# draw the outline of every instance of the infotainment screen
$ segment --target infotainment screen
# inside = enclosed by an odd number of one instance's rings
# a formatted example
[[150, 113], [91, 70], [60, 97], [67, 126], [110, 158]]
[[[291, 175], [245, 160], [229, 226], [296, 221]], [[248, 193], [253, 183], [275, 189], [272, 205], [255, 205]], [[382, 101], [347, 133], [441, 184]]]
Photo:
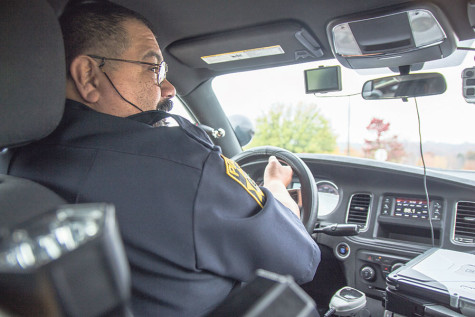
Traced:
[[409, 218], [413, 218], [428, 219], [429, 217], [427, 202], [427, 200], [418, 199], [410, 198], [404, 198], [396, 197], [396, 203], [394, 211], [394, 216]]

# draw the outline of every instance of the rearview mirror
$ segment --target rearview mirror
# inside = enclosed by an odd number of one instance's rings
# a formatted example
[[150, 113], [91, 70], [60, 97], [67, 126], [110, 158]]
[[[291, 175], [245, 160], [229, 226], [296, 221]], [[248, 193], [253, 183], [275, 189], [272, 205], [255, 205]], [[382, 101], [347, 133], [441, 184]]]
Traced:
[[375, 79], [366, 82], [363, 86], [362, 93], [362, 97], [367, 100], [392, 99], [427, 96], [432, 95], [436, 95], [444, 93], [446, 89], [446, 82], [444, 76], [438, 73], [420, 73], [418, 74], [398, 75]]

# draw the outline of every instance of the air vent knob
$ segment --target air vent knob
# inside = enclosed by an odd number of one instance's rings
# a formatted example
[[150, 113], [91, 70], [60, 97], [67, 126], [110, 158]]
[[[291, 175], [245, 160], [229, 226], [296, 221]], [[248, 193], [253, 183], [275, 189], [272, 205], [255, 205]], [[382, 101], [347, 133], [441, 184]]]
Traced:
[[370, 266], [365, 266], [361, 268], [360, 273], [361, 277], [365, 280], [370, 282], [375, 280], [376, 274], [375, 270]]

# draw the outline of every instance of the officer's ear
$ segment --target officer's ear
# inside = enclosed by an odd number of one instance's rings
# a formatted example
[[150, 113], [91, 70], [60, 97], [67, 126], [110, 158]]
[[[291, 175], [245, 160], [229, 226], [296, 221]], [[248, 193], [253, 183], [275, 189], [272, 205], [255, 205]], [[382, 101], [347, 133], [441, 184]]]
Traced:
[[98, 65], [97, 61], [88, 56], [84, 55], [79, 55], [72, 61], [70, 67], [70, 71], [71, 79], [75, 87], [77, 92], [83, 100], [89, 103], [94, 103], [98, 101], [100, 97], [100, 82], [104, 75]]

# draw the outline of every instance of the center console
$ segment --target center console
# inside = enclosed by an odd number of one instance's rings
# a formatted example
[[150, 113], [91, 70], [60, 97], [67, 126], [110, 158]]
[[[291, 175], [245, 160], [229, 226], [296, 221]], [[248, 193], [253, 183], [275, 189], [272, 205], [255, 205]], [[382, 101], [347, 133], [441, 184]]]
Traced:
[[377, 297], [381, 297], [385, 290], [386, 284], [386, 278], [389, 273], [399, 268], [412, 259], [412, 257], [402, 256], [392, 254], [362, 250], [356, 254], [356, 264], [358, 271], [358, 275], [356, 278], [356, 288], [361, 290], [366, 293]]
[[436, 197], [431, 197], [428, 202], [425, 197], [393, 194], [385, 194], [380, 201], [379, 210], [374, 232], [374, 238], [387, 241], [397, 247], [392, 252], [388, 247], [386, 252], [377, 252], [373, 250], [361, 248], [356, 252], [355, 269], [357, 274], [356, 281], [356, 287], [370, 295], [381, 297], [386, 287], [386, 278], [388, 274], [402, 266], [417, 255], [417, 252], [410, 252], [408, 246], [418, 244], [420, 249], [428, 248], [434, 245], [440, 245], [441, 227], [444, 212], [443, 199]]

